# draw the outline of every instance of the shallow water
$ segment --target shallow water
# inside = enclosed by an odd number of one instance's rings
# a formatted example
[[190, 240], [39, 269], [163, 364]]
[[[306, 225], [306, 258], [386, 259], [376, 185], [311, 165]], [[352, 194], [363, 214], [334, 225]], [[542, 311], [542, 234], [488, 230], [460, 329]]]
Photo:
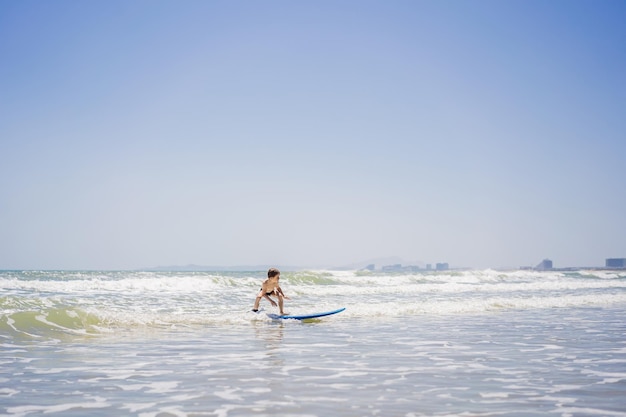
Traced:
[[[229, 319], [220, 320], [215, 313], [202, 322], [205, 305], [193, 286], [162, 282], [155, 276], [150, 278], [163, 292], [163, 311], [159, 311], [159, 294], [143, 281], [134, 284], [148, 294], [125, 292], [65, 280], [46, 281], [47, 292], [42, 292], [41, 279], [4, 282], [4, 313], [0, 337], [0, 415], [22, 416], [242, 416], [626, 416], [626, 304], [620, 302], [624, 289], [623, 277], [557, 278], [542, 280], [533, 288], [534, 277], [486, 279], [474, 276], [444, 277], [450, 285], [428, 282], [437, 278], [398, 277], [396, 284], [409, 287], [407, 293], [398, 294], [395, 306], [391, 294], [375, 301], [355, 294], [370, 289], [355, 276], [338, 275], [323, 275], [329, 282], [307, 291], [311, 281], [282, 283], [287, 294], [296, 294], [289, 307], [306, 310], [315, 290], [327, 293], [324, 303], [347, 306], [346, 312], [311, 322], [277, 321], [245, 311], [247, 303]], [[79, 310], [91, 318], [85, 321], [54, 318], [52, 312]], [[165, 320], [156, 320], [159, 313], [172, 308], [171, 295], [187, 304], [178, 314], [164, 313]], [[557, 300], [559, 291], [568, 301], [585, 299], [584, 304], [545, 307], [547, 300]], [[139, 317], [120, 319], [134, 297], [143, 309], [128, 308]], [[233, 292], [230, 302], [251, 301], [250, 291]], [[460, 304], [433, 313], [434, 299]], [[495, 299], [519, 300], [520, 306], [493, 307]], [[227, 286], [250, 280], [249, 289], [256, 289], [257, 280], [237, 276]], [[100, 304], [107, 298], [112, 308], [99, 314]], [[397, 277], [388, 277], [380, 293]], [[418, 299], [411, 308], [409, 298]]]

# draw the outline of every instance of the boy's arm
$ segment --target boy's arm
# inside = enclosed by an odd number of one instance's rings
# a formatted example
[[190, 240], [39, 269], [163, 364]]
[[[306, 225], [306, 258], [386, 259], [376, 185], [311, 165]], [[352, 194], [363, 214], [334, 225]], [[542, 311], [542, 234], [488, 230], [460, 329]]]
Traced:
[[277, 305], [275, 301], [266, 293], [268, 292], [263, 291], [263, 297], [267, 299], [271, 304], [272, 306], [276, 306]]

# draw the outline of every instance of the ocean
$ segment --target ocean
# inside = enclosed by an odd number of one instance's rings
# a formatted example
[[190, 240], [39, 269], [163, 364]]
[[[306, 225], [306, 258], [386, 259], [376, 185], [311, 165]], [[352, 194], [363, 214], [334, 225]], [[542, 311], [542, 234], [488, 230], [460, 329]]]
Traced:
[[626, 271], [507, 271], [484, 270], [399, 273], [344, 271], [282, 272], [280, 284], [288, 297], [284, 309], [293, 315], [347, 307], [344, 312], [312, 321], [272, 320], [266, 314], [278, 312], [264, 299], [260, 314], [249, 311], [266, 272], [0, 271], [0, 416], [138, 416], [143, 417], [198, 416], [407, 416], [626, 416]]

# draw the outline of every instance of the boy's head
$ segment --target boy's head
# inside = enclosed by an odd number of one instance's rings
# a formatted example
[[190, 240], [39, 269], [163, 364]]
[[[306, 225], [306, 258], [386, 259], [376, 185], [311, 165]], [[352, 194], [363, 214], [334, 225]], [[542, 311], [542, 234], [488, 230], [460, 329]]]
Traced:
[[268, 278], [272, 278], [276, 276], [280, 275], [280, 271], [276, 268], [270, 268], [268, 271]]

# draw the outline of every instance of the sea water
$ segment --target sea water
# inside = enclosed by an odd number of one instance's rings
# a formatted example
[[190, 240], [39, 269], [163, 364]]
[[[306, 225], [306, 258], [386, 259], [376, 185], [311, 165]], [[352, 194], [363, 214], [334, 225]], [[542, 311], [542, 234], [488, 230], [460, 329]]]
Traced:
[[342, 271], [282, 272], [280, 282], [287, 296], [285, 311], [295, 314], [346, 308], [343, 313], [308, 322], [270, 319], [266, 313], [278, 313], [265, 299], [260, 314], [249, 311], [266, 272], [136, 272], [0, 271], [0, 415], [9, 416], [347, 416], [626, 416], [626, 272], [488, 271], [389, 273]]

